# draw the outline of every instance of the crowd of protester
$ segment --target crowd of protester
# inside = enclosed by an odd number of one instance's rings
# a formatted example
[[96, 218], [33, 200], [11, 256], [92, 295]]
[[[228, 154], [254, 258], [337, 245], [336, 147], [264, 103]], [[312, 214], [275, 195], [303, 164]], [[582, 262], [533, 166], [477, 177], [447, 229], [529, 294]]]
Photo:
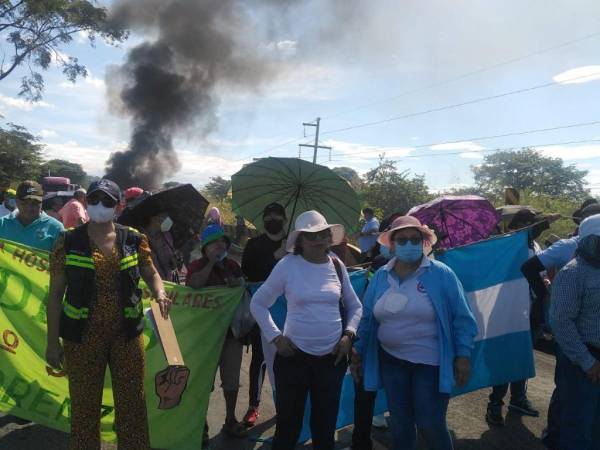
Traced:
[[[72, 199], [63, 206], [55, 202], [42, 211], [43, 188], [34, 181], [23, 181], [16, 189], [3, 191], [0, 206], [0, 238], [51, 252], [47, 357], [50, 367], [68, 368], [72, 415], [70, 449], [100, 449], [100, 408], [105, 367], [111, 370], [116, 409], [116, 428], [119, 447], [126, 450], [150, 449], [144, 391], [143, 317], [138, 283], [143, 277], [166, 318], [171, 306], [162, 281], [184, 283], [193, 288], [261, 283], [249, 306], [257, 324], [243, 337], [227, 330], [218, 365], [226, 410], [222, 431], [235, 438], [245, 438], [260, 416], [261, 392], [266, 370], [263, 342], [276, 346], [274, 365], [276, 421], [273, 450], [293, 450], [300, 436], [308, 394], [312, 405], [310, 421], [313, 449], [333, 450], [337, 416], [344, 377], [349, 368], [355, 381], [355, 414], [352, 449], [372, 450], [371, 430], [376, 393], [380, 388], [386, 392], [393, 449], [416, 449], [419, 434], [431, 450], [453, 449], [446, 419], [451, 391], [468, 383], [477, 325], [461, 284], [452, 269], [435, 259], [436, 233], [414, 217], [395, 214], [379, 223], [372, 208], [364, 208], [364, 221], [358, 239], [362, 262], [372, 271], [363, 299], [356, 296], [346, 265], [331, 249], [347, 241], [346, 230], [340, 224], [330, 224], [318, 211], [305, 211], [290, 225], [284, 207], [276, 203], [265, 205], [260, 226], [265, 232], [247, 242], [240, 261], [230, 253], [234, 242], [225, 232], [219, 209], [210, 209], [204, 229], [191, 239], [188, 250], [176, 249], [171, 231], [174, 223], [166, 211], [156, 211], [139, 231], [118, 224], [118, 211], [135, 205], [146, 193], [138, 188], [122, 189], [105, 178], [75, 192]], [[549, 450], [596, 450], [600, 448], [600, 204], [590, 199], [573, 216], [578, 226], [572, 237], [551, 241], [545, 250], [535, 241], [558, 215], [541, 217], [529, 211], [518, 212], [508, 225], [507, 232], [528, 229], [530, 254], [521, 269], [531, 288], [532, 337], [551, 332], [556, 345], [555, 387], [548, 410], [548, 423], [541, 440]], [[537, 417], [540, 411], [527, 398], [527, 380], [516, 380], [511, 383], [492, 387], [485, 419], [493, 426], [503, 426], [503, 402], [510, 389], [509, 409], [516, 413]], [[249, 377], [249, 406], [240, 422], [236, 412], [244, 344], [252, 347]], [[282, 294], [287, 298], [287, 316], [283, 329], [276, 324], [269, 309]], [[204, 429], [203, 449], [210, 448], [207, 424]], [[238, 217], [236, 236], [245, 232]]]

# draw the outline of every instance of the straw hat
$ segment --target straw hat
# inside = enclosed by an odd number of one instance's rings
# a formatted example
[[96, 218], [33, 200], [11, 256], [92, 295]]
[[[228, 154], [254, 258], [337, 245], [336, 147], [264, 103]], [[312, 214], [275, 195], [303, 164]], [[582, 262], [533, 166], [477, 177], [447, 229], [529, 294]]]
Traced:
[[414, 228], [420, 231], [423, 237], [423, 242], [425, 253], [428, 254], [433, 246], [437, 242], [437, 238], [435, 234], [430, 228], [423, 224], [416, 218], [412, 216], [400, 216], [394, 220], [389, 230], [379, 235], [378, 239], [378, 243], [389, 248], [393, 248], [392, 236], [396, 231], [408, 228]]
[[316, 211], [307, 211], [298, 216], [295, 222], [294, 230], [289, 235], [287, 239], [286, 248], [287, 252], [293, 252], [295, 247], [297, 238], [300, 234], [305, 232], [310, 233], [314, 233], [329, 229], [331, 230], [332, 238], [332, 245], [337, 245], [341, 243], [345, 235], [345, 229], [343, 225], [339, 224], [328, 224], [324, 216]]

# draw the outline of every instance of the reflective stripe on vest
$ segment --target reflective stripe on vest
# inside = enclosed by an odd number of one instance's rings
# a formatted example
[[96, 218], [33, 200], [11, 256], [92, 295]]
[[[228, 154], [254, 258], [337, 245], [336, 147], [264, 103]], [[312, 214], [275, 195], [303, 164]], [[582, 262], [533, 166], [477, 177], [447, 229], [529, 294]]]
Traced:
[[76, 308], [65, 301], [63, 304], [63, 310], [66, 316], [72, 319], [78, 320], [83, 319], [88, 319], [89, 309], [84, 307], [80, 308]]
[[67, 254], [65, 258], [65, 264], [67, 265], [79, 267], [86, 268], [94, 270], [95, 268], [94, 262], [93, 258], [72, 254]]
[[143, 306], [141, 302], [135, 307], [125, 307], [124, 310], [124, 314], [125, 318], [132, 319], [136, 319], [140, 317], [143, 313]]
[[121, 259], [120, 262], [120, 270], [122, 271], [127, 269], [138, 265], [138, 253], [135, 253], [131, 255]]

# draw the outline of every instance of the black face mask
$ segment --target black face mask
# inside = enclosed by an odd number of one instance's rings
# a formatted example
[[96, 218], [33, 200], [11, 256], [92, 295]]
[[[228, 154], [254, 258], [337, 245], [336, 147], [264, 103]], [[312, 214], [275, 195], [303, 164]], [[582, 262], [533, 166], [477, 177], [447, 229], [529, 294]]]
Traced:
[[267, 232], [274, 235], [279, 234], [283, 229], [284, 220], [271, 220], [265, 222], [264, 225]]

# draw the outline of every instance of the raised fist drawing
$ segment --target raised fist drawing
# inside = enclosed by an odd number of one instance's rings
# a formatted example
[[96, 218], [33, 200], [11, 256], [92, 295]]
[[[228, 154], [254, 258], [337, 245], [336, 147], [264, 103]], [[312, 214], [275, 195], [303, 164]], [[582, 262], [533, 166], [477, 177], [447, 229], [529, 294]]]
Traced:
[[183, 393], [186, 388], [190, 373], [190, 370], [184, 366], [169, 366], [155, 375], [155, 391], [160, 400], [158, 408], [161, 409], [170, 409], [176, 407], [180, 404]]

